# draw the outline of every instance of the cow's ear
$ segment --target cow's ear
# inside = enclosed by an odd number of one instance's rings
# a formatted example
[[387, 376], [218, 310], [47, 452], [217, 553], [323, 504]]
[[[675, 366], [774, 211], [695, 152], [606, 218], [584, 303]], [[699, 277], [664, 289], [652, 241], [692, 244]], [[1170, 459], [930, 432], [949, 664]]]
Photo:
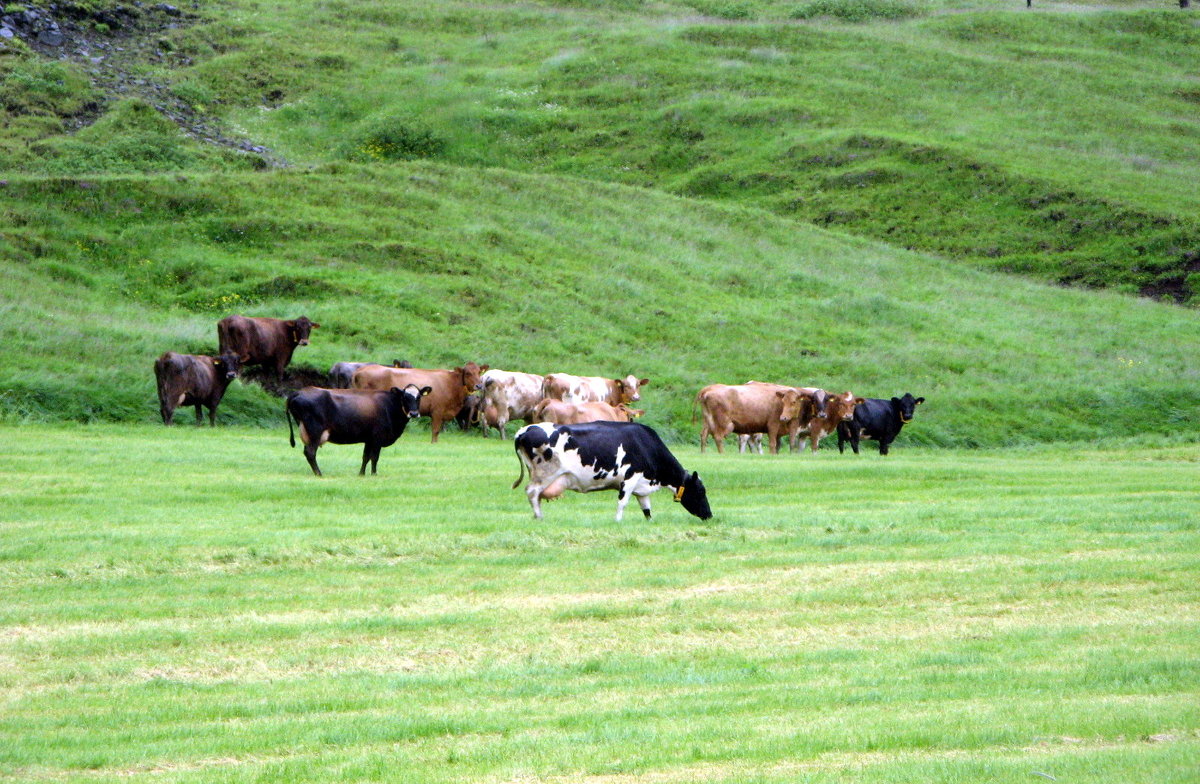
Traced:
[[866, 402], [865, 398], [860, 397], [856, 397], [855, 399], [854, 397], [854, 402], [855, 406], [862, 405]]
[[784, 390], [777, 390], [775, 393], [777, 397], [782, 398], [783, 398], [786, 394]]
[[485, 364], [480, 367], [480, 372], [482, 373], [487, 371], [490, 369], [490, 365]]
[[651, 380], [644, 378], [639, 380], [639, 386], [645, 386], [649, 384]]
[[218, 358], [214, 358], [212, 361], [214, 365], [214, 366], [218, 366], [221, 364], [221, 360]]
[[890, 400], [891, 403], [896, 406], [900, 406], [902, 403], [901, 399], [896, 397], [892, 397]]
[[925, 401], [925, 397], [920, 397], [915, 400], [915, 404], [921, 404]]
[[426, 386], [420, 389], [420, 396], [426, 396], [432, 393], [432, 386]]

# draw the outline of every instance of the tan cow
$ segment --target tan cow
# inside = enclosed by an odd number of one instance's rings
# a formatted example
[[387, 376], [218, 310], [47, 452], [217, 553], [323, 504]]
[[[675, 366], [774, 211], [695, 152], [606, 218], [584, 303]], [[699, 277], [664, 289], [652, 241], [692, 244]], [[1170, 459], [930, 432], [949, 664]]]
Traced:
[[[808, 437], [813, 453], [817, 451], [820, 440], [837, 431], [838, 425], [842, 422], [852, 420], [856, 406], [864, 403], [865, 399], [861, 397], [855, 397], [849, 390], [840, 395], [827, 393], [825, 411], [825, 418], [814, 418], [802, 426], [798, 435]], [[801, 441], [799, 450], [803, 451], [805, 444]]]
[[533, 423], [548, 422], [559, 425], [568, 424], [579, 424], [597, 421], [609, 421], [628, 422], [644, 414], [644, 410], [632, 409], [623, 403], [617, 406], [596, 402], [574, 403], [546, 398], [538, 404], [533, 413]]
[[576, 403], [591, 402], [603, 402], [614, 406], [624, 403], [632, 403], [640, 400], [640, 388], [650, 383], [649, 379], [640, 379], [631, 374], [622, 379], [611, 379], [600, 377], [584, 377], [561, 373], [551, 373], [544, 377], [542, 397]]
[[701, 432], [701, 450], [705, 450], [708, 436], [713, 435], [719, 452], [723, 453], [723, 439], [731, 433], [744, 434], [767, 433], [771, 454], [778, 454], [779, 435], [784, 432], [792, 439], [802, 426], [815, 416], [816, 407], [813, 394], [793, 387], [757, 382], [751, 384], [735, 385], [713, 384], [701, 390], [694, 401], [701, 406], [704, 422]]
[[471, 393], [479, 382], [481, 373], [487, 370], [489, 366], [469, 362], [464, 366], [450, 370], [442, 369], [392, 368], [379, 365], [368, 365], [357, 370], [352, 377], [352, 388], [384, 390], [394, 387], [402, 389], [412, 383], [419, 388], [430, 387], [432, 392], [420, 398], [420, 415], [432, 417], [432, 442], [436, 443], [443, 424], [453, 419], [463, 407], [467, 395]]

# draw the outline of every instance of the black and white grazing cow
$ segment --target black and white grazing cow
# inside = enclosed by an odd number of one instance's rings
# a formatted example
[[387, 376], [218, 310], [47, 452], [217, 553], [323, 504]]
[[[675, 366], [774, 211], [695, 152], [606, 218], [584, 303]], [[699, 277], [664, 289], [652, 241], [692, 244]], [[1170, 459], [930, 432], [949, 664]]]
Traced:
[[911, 421], [914, 415], [916, 406], [924, 402], [924, 397], [914, 398], [909, 392], [900, 398], [894, 397], [889, 400], [875, 399], [867, 399], [855, 407], [853, 417], [838, 424], [838, 444], [839, 452], [844, 452], [844, 444], [848, 439], [854, 453], [858, 455], [860, 438], [870, 438], [878, 441], [880, 455], [887, 455], [891, 444], [900, 432], [903, 426]]
[[582, 492], [609, 489], [618, 490], [616, 520], [620, 521], [630, 496], [636, 496], [645, 516], [651, 517], [649, 495], [664, 486], [674, 490], [674, 499], [693, 515], [706, 520], [712, 516], [704, 486], [697, 473], [688, 473], [670, 452], [655, 431], [642, 424], [604, 421], [570, 425], [541, 423], [524, 426], [515, 436], [515, 449], [521, 464], [521, 473], [512, 488], [518, 487], [528, 469], [530, 480], [525, 490], [536, 518], [542, 518], [540, 501], [555, 499], [567, 490]]
[[292, 426], [293, 417], [298, 425], [306, 459], [317, 476], [322, 475], [316, 460], [317, 448], [326, 443], [348, 444], [363, 443], [364, 447], [360, 475], [364, 474], [369, 461], [375, 475], [381, 449], [392, 445], [400, 438], [410, 420], [418, 416], [421, 398], [430, 394], [431, 387], [420, 388], [410, 384], [403, 388], [394, 387], [386, 390], [347, 390], [306, 387], [288, 396], [285, 409], [288, 421], [291, 447], [296, 447]]

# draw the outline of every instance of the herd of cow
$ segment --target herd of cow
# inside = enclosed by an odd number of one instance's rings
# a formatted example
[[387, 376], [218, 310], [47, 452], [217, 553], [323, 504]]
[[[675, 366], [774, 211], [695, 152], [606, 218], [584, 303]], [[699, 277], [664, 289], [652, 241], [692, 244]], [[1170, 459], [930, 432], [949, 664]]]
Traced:
[[[617, 521], [631, 496], [637, 497], [645, 517], [650, 517], [649, 494], [666, 486], [687, 511], [705, 520], [711, 515], [704, 486], [697, 474], [686, 472], [651, 428], [631, 421], [645, 412], [631, 407], [650, 380], [630, 375], [621, 380], [554, 373], [544, 375], [498, 370], [473, 362], [451, 369], [419, 369], [398, 360], [391, 365], [339, 362], [330, 369], [330, 388], [309, 386], [288, 394], [285, 409], [291, 445], [295, 446], [293, 422], [297, 425], [307, 461], [318, 477], [317, 450], [324, 443], [364, 444], [360, 474], [376, 470], [381, 449], [396, 442], [414, 417], [429, 416], [434, 444], [446, 422], [456, 419], [462, 427], [477, 423], [486, 435], [494, 428], [506, 439], [508, 423], [519, 419], [528, 423], [513, 436], [521, 468], [516, 488], [527, 470], [531, 479], [525, 490], [536, 518], [541, 518], [540, 500], [555, 498], [567, 489], [583, 492], [602, 489], [618, 490]], [[816, 452], [822, 438], [837, 432], [839, 452], [847, 441], [857, 455], [861, 437], [877, 440], [882, 456], [924, 399], [907, 394], [886, 400], [831, 393], [815, 387], [796, 387], [752, 381], [738, 385], [712, 384], [699, 391], [692, 406], [702, 414], [701, 451], [711, 436], [722, 453], [726, 436], [737, 434], [740, 451], [761, 449], [761, 436], [767, 434], [770, 453], [778, 453], [780, 438], [786, 435], [793, 451], [805, 449], [804, 437]], [[280, 379], [296, 348], [308, 344], [312, 330], [321, 326], [304, 316], [293, 320], [232, 316], [219, 321], [217, 356], [165, 353], [154, 362], [163, 424], [171, 425], [176, 407], [194, 405], [198, 425], [207, 407], [211, 425], [228, 385], [244, 366], [257, 365], [272, 369]]]

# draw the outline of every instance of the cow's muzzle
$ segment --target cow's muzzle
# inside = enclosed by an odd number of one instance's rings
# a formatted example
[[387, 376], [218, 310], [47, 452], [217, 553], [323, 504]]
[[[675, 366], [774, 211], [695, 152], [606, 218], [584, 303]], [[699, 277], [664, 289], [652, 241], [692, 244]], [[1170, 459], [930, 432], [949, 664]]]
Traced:
[[307, 339], [301, 339], [298, 344], [300, 346], [305, 346], [309, 345], [309, 340]]

